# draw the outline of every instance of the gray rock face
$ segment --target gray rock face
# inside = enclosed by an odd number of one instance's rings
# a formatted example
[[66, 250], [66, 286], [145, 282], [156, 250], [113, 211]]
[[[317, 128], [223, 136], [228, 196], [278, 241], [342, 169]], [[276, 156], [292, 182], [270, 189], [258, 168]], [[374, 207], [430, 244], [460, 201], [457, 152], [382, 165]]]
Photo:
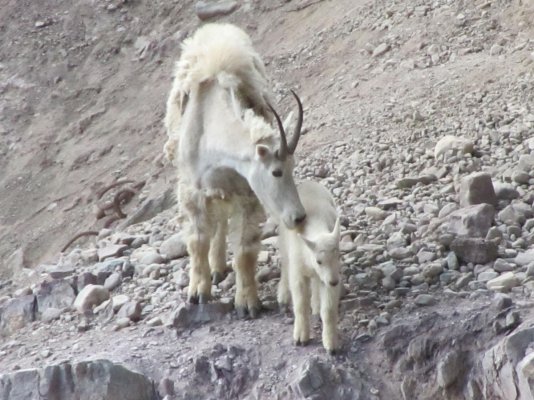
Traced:
[[[366, 398], [363, 394], [363, 385], [358, 380], [358, 376], [349, 376], [352, 374], [346, 374], [344, 379], [340, 382], [339, 375], [331, 363], [318, 357], [312, 357], [303, 364], [297, 373], [297, 375], [292, 384], [291, 388], [298, 397], [286, 397], [288, 398], [315, 399], [348, 400], [358, 400]], [[349, 387], [343, 387], [346, 379], [346, 381], [352, 380]]]
[[121, 365], [115, 364], [108, 360], [96, 360], [76, 363], [66, 363], [48, 366], [41, 369], [31, 369], [18, 371], [8, 374], [0, 375], [0, 398], [7, 400], [25, 400], [45, 398], [59, 400], [84, 399], [117, 400], [157, 400], [157, 395], [154, 383], [143, 375], [132, 371]]
[[495, 243], [484, 239], [476, 238], [458, 237], [451, 243], [451, 248], [459, 259], [468, 262], [483, 264], [493, 261], [497, 258], [497, 252], [498, 248]]
[[7, 302], [0, 307], [0, 336], [9, 335], [27, 324], [35, 320], [37, 307], [36, 300], [34, 295], [27, 295], [8, 300]]
[[482, 172], [474, 173], [463, 178], [460, 185], [459, 196], [460, 204], [462, 207], [466, 207], [470, 205], [483, 204], [483, 203], [490, 204], [494, 206], [497, 204], [497, 200], [490, 174]]
[[73, 288], [66, 280], [54, 280], [52, 281], [46, 281], [42, 282], [36, 292], [37, 306], [39, 314], [45, 312], [48, 308], [61, 309], [69, 307], [73, 304], [76, 296]]
[[481, 363], [482, 374], [481, 391], [485, 399], [532, 399], [534, 391], [534, 376], [532, 367], [533, 357], [533, 353], [526, 354], [529, 347], [534, 340], [534, 328], [530, 327], [519, 328], [506, 337], [482, 356]]
[[469, 206], [455, 211], [449, 215], [448, 220], [447, 231], [452, 234], [457, 236], [480, 237], [485, 237], [489, 230], [493, 222], [495, 211], [494, 207], [488, 204], [479, 204], [477, 205]]

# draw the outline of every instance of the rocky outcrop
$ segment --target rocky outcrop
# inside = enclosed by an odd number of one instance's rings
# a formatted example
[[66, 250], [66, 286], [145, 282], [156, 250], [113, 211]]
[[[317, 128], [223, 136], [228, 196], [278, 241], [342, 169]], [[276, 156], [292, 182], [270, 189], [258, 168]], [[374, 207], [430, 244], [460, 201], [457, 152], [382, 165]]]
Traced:
[[45, 367], [40, 369], [34, 369], [22, 370], [7, 374], [0, 375], [0, 398], [4, 400], [24, 400], [45, 398], [59, 400], [86, 399], [113, 400], [158, 400], [158, 396], [153, 382], [144, 376], [125, 367], [107, 360], [95, 360], [73, 363], [69, 362]]

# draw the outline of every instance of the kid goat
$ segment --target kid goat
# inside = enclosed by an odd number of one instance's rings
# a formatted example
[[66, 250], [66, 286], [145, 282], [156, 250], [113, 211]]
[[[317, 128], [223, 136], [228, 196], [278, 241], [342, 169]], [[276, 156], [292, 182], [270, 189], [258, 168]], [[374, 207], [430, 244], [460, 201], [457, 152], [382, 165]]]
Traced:
[[340, 273], [339, 250], [340, 224], [333, 198], [323, 186], [316, 182], [306, 181], [299, 185], [297, 190], [307, 215], [305, 223], [297, 230], [289, 230], [281, 223], [280, 227], [279, 244], [282, 263], [281, 277], [278, 294], [278, 301], [281, 306], [287, 306], [291, 297], [295, 319], [294, 324], [293, 338], [297, 345], [303, 345], [308, 342], [310, 335], [310, 314], [320, 314], [322, 323], [322, 340], [324, 348], [331, 353], [338, 349], [338, 335], [337, 331], [339, 298], [340, 294]]
[[[244, 31], [230, 24], [206, 24], [182, 43], [182, 55], [176, 66], [174, 82], [168, 99], [165, 120], [168, 138], [164, 148], [167, 158], [173, 161], [179, 172], [178, 195], [180, 210], [188, 222], [187, 248], [191, 258], [190, 282], [188, 292], [188, 301], [206, 303], [211, 295], [211, 271], [214, 284], [220, 281], [226, 267], [226, 237], [229, 231], [235, 259], [233, 264], [236, 274], [235, 307], [241, 317], [247, 312], [252, 316], [256, 315], [260, 307], [255, 279], [255, 270], [260, 244], [260, 223], [264, 218], [263, 207], [290, 228], [294, 228], [305, 220], [305, 212], [298, 196], [293, 177], [293, 155], [299, 139], [303, 116], [302, 105], [295, 94], [299, 110], [298, 119], [294, 135], [288, 145], [282, 121], [269, 103], [270, 93], [262, 61], [252, 46], [251, 40]], [[278, 130], [270, 125], [274, 113]]]

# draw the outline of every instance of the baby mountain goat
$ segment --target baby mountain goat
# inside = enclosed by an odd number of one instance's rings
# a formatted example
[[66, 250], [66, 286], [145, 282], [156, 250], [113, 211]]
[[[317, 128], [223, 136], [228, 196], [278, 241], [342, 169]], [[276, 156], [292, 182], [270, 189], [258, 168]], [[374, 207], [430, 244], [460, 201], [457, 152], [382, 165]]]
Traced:
[[317, 182], [305, 181], [296, 188], [307, 215], [304, 225], [296, 230], [289, 230], [284, 224], [280, 224], [279, 244], [282, 262], [282, 270], [278, 293], [278, 301], [281, 306], [288, 306], [290, 295], [290, 290], [295, 319], [293, 337], [296, 345], [303, 345], [308, 342], [310, 335], [310, 314], [320, 314], [322, 322], [322, 340], [324, 348], [331, 354], [339, 348], [337, 330], [340, 289], [340, 273], [339, 250], [340, 224], [334, 201], [328, 190]]

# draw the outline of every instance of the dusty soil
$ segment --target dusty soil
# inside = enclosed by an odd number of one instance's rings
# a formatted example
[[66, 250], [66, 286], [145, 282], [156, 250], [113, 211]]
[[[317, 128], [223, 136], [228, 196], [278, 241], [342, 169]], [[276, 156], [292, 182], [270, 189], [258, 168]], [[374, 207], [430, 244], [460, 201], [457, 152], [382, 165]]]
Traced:
[[[18, 287], [38, 279], [24, 271], [11, 255], [22, 248], [24, 266], [32, 269], [43, 263], [58, 261], [60, 249], [76, 232], [101, 229], [105, 221], [96, 219], [94, 207], [99, 189], [121, 178], [146, 182], [142, 190], [124, 209], [129, 215], [147, 198], [157, 197], [175, 183], [175, 171], [162, 160], [162, 148], [166, 139], [162, 124], [164, 106], [180, 41], [201, 24], [194, 12], [194, 1], [57, 1], [6, 0], [0, 7], [0, 245], [0, 285], [12, 278]], [[438, 136], [459, 131], [468, 136], [472, 127], [463, 125], [462, 116], [487, 117], [475, 99], [469, 108], [469, 96], [483, 88], [488, 92], [509, 94], [516, 84], [532, 85], [534, 64], [534, 5], [528, 1], [427, 1], [305, 0], [260, 2], [244, 0], [236, 12], [219, 20], [234, 22], [248, 31], [265, 62], [283, 112], [293, 106], [286, 89], [295, 88], [304, 101], [306, 133], [298, 147], [303, 167], [309, 155], [320, 161], [323, 146], [339, 143], [358, 145], [360, 138], [375, 138], [409, 148], [413, 143], [432, 150]], [[357, 325], [353, 312], [372, 317], [384, 311], [385, 298], [368, 302], [363, 291], [358, 297], [359, 310], [345, 312], [341, 322], [343, 352], [329, 359], [317, 340], [303, 349], [291, 344], [292, 318], [270, 310], [255, 321], [241, 321], [231, 315], [220, 321], [178, 333], [166, 327], [138, 325], [114, 332], [112, 322], [88, 320], [93, 329], [78, 332], [84, 316], [73, 316], [69, 321], [30, 324], [2, 342], [2, 372], [73, 358], [104, 357], [123, 362], [156, 380], [168, 376], [185, 398], [291, 398], [287, 384], [298, 378], [301, 365], [315, 356], [339, 368], [339, 376], [329, 375], [344, 391], [318, 393], [313, 398], [391, 399], [412, 398], [464, 398], [457, 392], [441, 393], [433, 381], [436, 362], [460, 341], [468, 363], [507, 333], [493, 330], [494, 321], [500, 317], [488, 294], [438, 294], [438, 304], [419, 309], [410, 297], [393, 313], [391, 324], [370, 336], [368, 325]], [[211, 360], [234, 359], [233, 373], [216, 377], [201, 364], [203, 354]], [[522, 319], [532, 318], [530, 300], [517, 299]], [[532, 91], [519, 91], [517, 101], [532, 109]], [[263, 301], [275, 301], [273, 281], [262, 292]], [[383, 54], [372, 56], [381, 43], [388, 46]], [[422, 333], [429, 342], [416, 341]], [[184, 297], [177, 293], [176, 304]]]

